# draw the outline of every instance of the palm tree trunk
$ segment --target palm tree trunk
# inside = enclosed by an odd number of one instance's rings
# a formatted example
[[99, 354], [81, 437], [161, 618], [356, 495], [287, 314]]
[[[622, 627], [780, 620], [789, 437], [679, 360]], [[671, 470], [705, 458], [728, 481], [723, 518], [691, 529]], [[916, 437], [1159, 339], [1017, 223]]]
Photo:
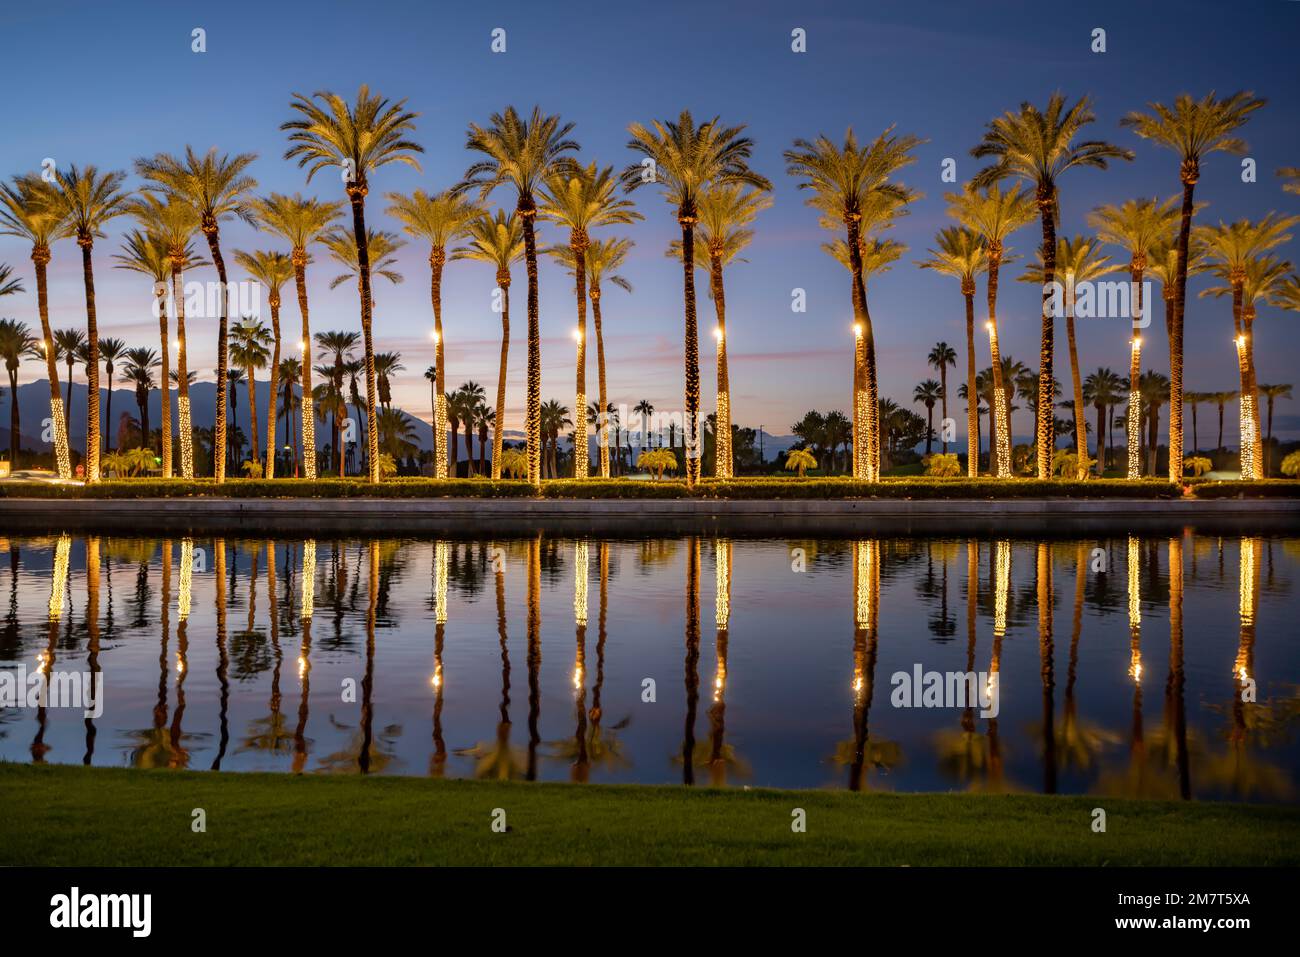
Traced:
[[731, 479], [734, 474], [733, 452], [732, 447], [729, 378], [727, 351], [725, 296], [721, 255], [710, 250], [711, 289], [714, 300], [717, 323], [717, 408], [715, 442], [715, 477], [722, 479]]
[[87, 392], [87, 430], [85, 480], [89, 483], [97, 482], [100, 477], [100, 430], [99, 363], [98, 336], [92, 258], [93, 240], [87, 236], [77, 238], [81, 247], [83, 262], [83, 275], [87, 315], [87, 349], [88, 353], [87, 372], [88, 383]]
[[1223, 430], [1225, 402], [1220, 401], [1218, 404], [1218, 438], [1217, 451], [1223, 451]]
[[598, 382], [598, 404], [599, 416], [598, 443], [601, 478], [606, 479], [610, 477], [610, 455], [608, 433], [608, 403], [606, 387], [606, 373], [601, 310], [601, 291], [597, 282], [592, 281], [589, 290], [596, 341]]
[[1199, 444], [1197, 430], [1197, 410], [1196, 403], [1192, 402], [1191, 406], [1193, 429], [1193, 437], [1194, 453], [1199, 448]]
[[474, 467], [473, 428], [472, 419], [467, 416], [463, 423], [466, 444], [467, 456], [467, 477], [473, 478], [475, 473]]
[[137, 403], [141, 428], [141, 448], [152, 450], [149, 438], [150, 435], [148, 413], [148, 395], [146, 391], [142, 400], [138, 398]]
[[1106, 404], [1097, 402], [1094, 406], [1097, 417], [1096, 428], [1097, 436], [1096, 440], [1097, 448], [1097, 471], [1098, 477], [1103, 476], [1105, 469], [1105, 461], [1106, 447], [1108, 436], [1105, 431]]
[[178, 425], [180, 444], [182, 478], [188, 480], [194, 478], [193, 455], [193, 431], [187, 363], [187, 342], [185, 326], [185, 312], [181, 268], [173, 258], [172, 274], [173, 294], [177, 320], [177, 385]]
[[455, 477], [458, 473], [458, 462], [459, 430], [460, 426], [459, 419], [448, 411], [448, 419], [450, 431], [449, 460], [449, 475]]
[[445, 257], [445, 248], [434, 246], [430, 252], [429, 261], [431, 268], [431, 295], [435, 324], [435, 371], [434, 394], [434, 448], [435, 478], [447, 479], [447, 417], [444, 348], [441, 315], [441, 280]]
[[940, 362], [941, 388], [941, 438], [942, 452], [947, 455], [947, 451], [948, 442], [946, 438], [946, 425], [948, 421], [947, 410], [946, 367], [947, 362]]
[[68, 372], [68, 380], [66, 386], [66, 397], [64, 405], [64, 419], [65, 433], [70, 433], [70, 419], [71, 397], [73, 382], [75, 357], [70, 351], [67, 358]]
[[18, 398], [18, 382], [17, 378], [18, 366], [18, 360], [22, 355], [16, 354], [15, 361], [6, 363], [10, 384], [10, 430], [11, 434], [10, 453], [10, 468], [15, 471], [19, 468], [18, 461], [18, 454], [20, 450], [20, 412]]
[[1052, 453], [1055, 445], [1054, 426], [1054, 382], [1053, 365], [1054, 343], [1054, 321], [1050, 288], [1055, 278], [1056, 254], [1056, 240], [1054, 214], [1056, 197], [1054, 193], [1040, 187], [1038, 195], [1043, 242], [1042, 248], [1044, 292], [1042, 297], [1040, 347], [1040, 366], [1038, 380], [1038, 402], [1036, 413], [1037, 476], [1041, 480], [1050, 479], [1052, 472]]
[[573, 462], [575, 479], [587, 479], [589, 471], [588, 460], [586, 370], [586, 328], [587, 286], [585, 257], [588, 241], [585, 231], [571, 231], [569, 248], [573, 251], [577, 309], [577, 333], [576, 356]]
[[1192, 218], [1194, 213], [1194, 188], [1199, 176], [1198, 163], [1184, 160], [1180, 172], [1183, 188], [1180, 226], [1177, 243], [1178, 251], [1172, 321], [1169, 325], [1170, 385], [1169, 460], [1168, 474], [1171, 482], [1181, 482], [1183, 475], [1182, 399], [1183, 395], [1183, 333], [1185, 312], [1188, 259]]
[[[509, 347], [510, 328], [509, 321], [509, 293], [510, 279], [508, 271], [498, 274], [498, 284], [502, 291], [502, 338], [497, 389], [492, 455], [492, 479], [496, 481], [501, 479], [501, 464], [505, 419], [506, 381]], [[597, 333], [599, 338], [599, 312], [597, 307], [596, 313]]]
[[1267, 438], [1265, 446], [1265, 458], [1263, 462], [1263, 477], [1269, 477], [1270, 471], [1268, 457], [1272, 450], [1272, 426], [1274, 406], [1274, 396], [1270, 394], [1267, 398]]
[[378, 483], [380, 479], [377, 419], [375, 414], [376, 402], [376, 376], [374, 360], [374, 353], [369, 251], [364, 216], [364, 203], [366, 188], [364, 182], [348, 184], [348, 193], [352, 208], [354, 235], [358, 264], [366, 387], [366, 423], [369, 482]]
[[216, 415], [213, 430], [213, 449], [214, 477], [217, 484], [224, 482], [227, 444], [227, 379], [228, 357], [227, 353], [228, 333], [228, 285], [226, 269], [220, 248], [217, 222], [204, 223], [202, 228], [208, 243], [213, 262], [216, 268], [221, 289], [217, 347], [218, 351], [216, 375]]
[[1243, 311], [1243, 332], [1245, 336], [1244, 352], [1248, 387], [1249, 404], [1250, 434], [1252, 445], [1252, 478], [1261, 479], [1265, 477], [1263, 453], [1263, 434], [1260, 425], [1260, 417], [1258, 387], [1254, 356], [1254, 343], [1253, 332], [1254, 310], [1253, 305]]
[[1072, 375], [1073, 397], [1073, 420], [1075, 433], [1077, 457], [1076, 477], [1077, 481], [1084, 481], [1088, 476], [1086, 427], [1084, 414], [1082, 385], [1077, 352], [1073, 309], [1071, 304], [1066, 316], [1068, 349]]
[[269, 306], [271, 313], [273, 342], [269, 376], [266, 442], [266, 461], [263, 471], [263, 478], [270, 479], [274, 477], [275, 469], [275, 455], [276, 451], [274, 438], [276, 417], [275, 410], [279, 381], [279, 368], [281, 349], [281, 338], [279, 318], [279, 310], [281, 303], [278, 289], [269, 296]]
[[[247, 370], [246, 374], [249, 403], [250, 430], [251, 434], [250, 460], [255, 463], [260, 461], [260, 450], [255, 389], [255, 380], [254, 369], [250, 366]], [[268, 435], [268, 445], [271, 444]]]
[[39, 317], [42, 331], [42, 341], [50, 394], [51, 422], [54, 433], [55, 460], [58, 475], [62, 479], [71, 478], [66, 412], [60, 394], [56, 352], [49, 318], [47, 288], [47, 265], [51, 256], [48, 247], [33, 246], [32, 255], [36, 275]]
[[693, 204], [683, 204], [679, 211], [678, 220], [681, 227], [685, 318], [684, 343], [685, 398], [686, 464], [687, 488], [693, 488], [698, 481], [700, 474], [699, 416], [700, 396], [699, 354], [694, 275], [694, 239], [695, 211]]
[[987, 287], [991, 362], [994, 390], [993, 401], [990, 405], [990, 455], [989, 470], [998, 478], [1010, 477], [1011, 461], [1009, 412], [1010, 398], [1002, 371], [997, 322], [997, 300], [1002, 249], [1000, 243], [991, 247], [988, 254]]
[[301, 401], [299, 414], [301, 429], [303, 474], [305, 478], [316, 479], [316, 458], [315, 418], [313, 409], [311, 350], [311, 337], [307, 291], [305, 279], [306, 250], [297, 246], [291, 253], [295, 270], [295, 283], [302, 325], [301, 354]]
[[854, 462], [853, 477], [857, 480], [872, 481], [870, 430], [874, 420], [871, 413], [876, 401], [868, 394], [866, 371], [867, 339], [869, 331], [869, 319], [866, 313], [865, 283], [863, 278], [860, 240], [860, 218], [846, 215], [846, 240], [850, 256], [851, 296], [855, 325], [852, 409], [853, 435], [852, 441]]
[[103, 437], [105, 453], [112, 451], [110, 447], [110, 438], [113, 430], [112, 407], [113, 381], [113, 363], [108, 361], [105, 365], [107, 406], [106, 411], [106, 427]]
[[540, 485], [543, 453], [540, 414], [541, 401], [540, 396], [541, 373], [540, 366], [540, 331], [539, 326], [537, 253], [535, 227], [536, 208], [531, 193], [520, 193], [516, 209], [523, 221], [526, 269], [528, 282], [527, 301], [528, 332], [526, 390], [526, 446], [528, 462], [528, 481], [535, 486]]
[[977, 478], [979, 473], [980, 437], [980, 426], [978, 405], [979, 401], [976, 380], [976, 369], [974, 327], [974, 285], [973, 280], [969, 286], [963, 288], [966, 310], [967, 368], [967, 428], [968, 436], [967, 473], [969, 478]]

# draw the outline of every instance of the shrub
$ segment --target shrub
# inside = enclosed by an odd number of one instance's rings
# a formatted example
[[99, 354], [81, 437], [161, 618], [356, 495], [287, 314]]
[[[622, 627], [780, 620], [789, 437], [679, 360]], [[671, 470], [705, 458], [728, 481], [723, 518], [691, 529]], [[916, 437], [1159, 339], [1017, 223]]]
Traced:
[[959, 477], [962, 471], [958, 456], [954, 453], [935, 453], [924, 459], [925, 475], [931, 477]]
[[1287, 476], [1294, 477], [1300, 474], [1300, 450], [1289, 453], [1283, 460], [1280, 467], [1282, 474]]
[[1194, 456], [1184, 459], [1184, 470], [1192, 475], [1190, 476], [1199, 478], [1212, 470], [1213, 466], [1209, 458], [1198, 456]]

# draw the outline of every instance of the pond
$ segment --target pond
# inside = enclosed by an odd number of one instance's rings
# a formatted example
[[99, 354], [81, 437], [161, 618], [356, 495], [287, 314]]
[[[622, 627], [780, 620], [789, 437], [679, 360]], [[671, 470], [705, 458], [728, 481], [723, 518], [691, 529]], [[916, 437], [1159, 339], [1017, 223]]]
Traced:
[[1224, 800], [1291, 801], [1300, 760], [1300, 646], [1296, 634], [1300, 538], [1202, 535], [1187, 529], [1181, 535], [1074, 539], [895, 538], [842, 540], [501, 538], [497, 540], [172, 538], [163, 540], [82, 534], [0, 539], [0, 759], [134, 767], [765, 787], [1060, 792]]

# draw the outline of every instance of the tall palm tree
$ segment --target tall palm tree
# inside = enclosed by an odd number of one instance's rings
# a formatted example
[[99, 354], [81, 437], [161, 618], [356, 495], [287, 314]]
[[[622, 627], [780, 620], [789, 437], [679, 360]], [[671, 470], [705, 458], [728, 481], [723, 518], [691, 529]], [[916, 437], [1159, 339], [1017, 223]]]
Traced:
[[649, 184], [660, 185], [681, 229], [685, 326], [684, 333], [686, 478], [688, 487], [694, 487], [700, 476], [701, 436], [699, 355], [694, 276], [696, 261], [694, 243], [701, 193], [708, 187], [743, 185], [770, 191], [771, 184], [747, 165], [754, 144], [750, 138], [742, 135], [745, 126], [724, 127], [717, 117], [697, 125], [691, 113], [683, 109], [677, 121], [652, 121], [649, 127], [639, 123], [630, 124], [628, 148], [643, 155], [648, 164], [632, 163], [623, 173], [625, 188], [630, 191]]
[[[171, 270], [166, 243], [159, 235], [131, 229], [123, 238], [123, 254], [113, 255], [119, 264], [116, 268], [126, 269], [148, 275], [154, 282], [154, 307], [162, 325], [162, 347], [167, 350], [166, 330], [168, 307], [168, 282]], [[166, 377], [170, 370], [163, 364], [162, 373], [161, 411], [163, 419], [162, 434], [164, 478], [171, 478], [170, 452], [171, 448], [170, 405], [170, 390]], [[123, 381], [136, 382], [138, 406], [143, 378], [132, 375], [132, 370], [128, 369]], [[142, 412], [141, 422], [144, 444], [148, 446], [147, 414]], [[166, 354], [160, 359], [157, 352], [149, 349], [158, 365], [166, 362]], [[152, 374], [146, 367], [143, 372], [152, 380]], [[133, 362], [133, 369], [140, 369], [141, 365]]]
[[569, 171], [558, 171], [547, 177], [539, 191], [541, 198], [540, 215], [569, 230], [569, 239], [566, 254], [561, 260], [570, 266], [574, 277], [577, 308], [575, 395], [575, 432], [580, 437], [574, 448], [575, 478], [584, 479], [588, 476], [587, 442], [586, 341], [586, 317], [588, 286], [586, 270], [586, 254], [591, 242], [589, 230], [599, 226], [630, 223], [644, 218], [634, 211], [631, 202], [617, 197], [615, 179], [612, 167], [601, 169], [594, 163]]
[[20, 446], [20, 415], [17, 376], [22, 359], [35, 357], [37, 340], [31, 333], [28, 325], [17, 319], [0, 319], [0, 359], [4, 362], [10, 384], [10, 455], [9, 462], [11, 469], [17, 469]]
[[[192, 239], [201, 221], [190, 204], [173, 196], [162, 198], [145, 191], [132, 205], [131, 213], [144, 228], [146, 236], [156, 237], [155, 241], [165, 247], [168, 272], [171, 280], [171, 298], [177, 321], [176, 338], [177, 365], [181, 374], [176, 377], [182, 478], [193, 479], [193, 429], [189, 394], [188, 345], [185, 324], [184, 270], [206, 265], [206, 261], [197, 256]], [[172, 476], [171, 441], [170, 385], [162, 390], [162, 456], [165, 479]], [[167, 330], [168, 318], [165, 303], [159, 301], [160, 342], [163, 365], [160, 379], [165, 383], [172, 381], [169, 357], [173, 345]], [[140, 250], [128, 249], [132, 260], [140, 260]], [[155, 283], [155, 295], [162, 298], [166, 292]]]
[[945, 342], [940, 341], [934, 346], [927, 356], [927, 364], [938, 371], [940, 376], [941, 417], [943, 428], [941, 434], [941, 442], [942, 452], [946, 455], [948, 443], [946, 436], [947, 410], [947, 390], [946, 381], [947, 367], [956, 365], [956, 352]]
[[1258, 391], [1266, 398], [1267, 408], [1267, 424], [1266, 441], [1264, 447], [1265, 454], [1263, 471], [1265, 478], [1270, 474], [1271, 466], [1269, 460], [1272, 444], [1272, 426], [1275, 400], [1279, 398], [1288, 399], [1292, 398], [1292, 384], [1279, 383], [1281, 384], [1258, 384]]
[[63, 408], [65, 423], [65, 434], [68, 433], [74, 365], [85, 346], [86, 339], [84, 331], [74, 328], [55, 330], [54, 335], [56, 358], [66, 362], [68, 373], [66, 389], [66, 397]]
[[290, 146], [284, 158], [298, 160], [299, 167], [308, 167], [307, 182], [322, 168], [340, 167], [352, 213], [354, 243], [361, 303], [361, 321], [365, 364], [369, 482], [379, 482], [378, 429], [375, 412], [377, 400], [372, 322], [370, 242], [372, 233], [366, 229], [364, 210], [370, 175], [383, 166], [400, 163], [421, 169], [414, 155], [424, 149], [408, 138], [418, 114], [405, 111], [405, 100], [392, 103], [362, 85], [353, 105], [331, 92], [318, 92], [309, 97], [294, 93], [291, 107], [300, 115], [282, 124], [281, 129], [289, 132]]
[[290, 259], [293, 267], [302, 327], [300, 343], [301, 394], [302, 410], [300, 417], [304, 476], [309, 479], [316, 478], [315, 418], [312, 409], [313, 396], [311, 347], [313, 338], [310, 328], [308, 299], [306, 283], [306, 267], [310, 260], [308, 247], [332, 230], [343, 205], [339, 202], [324, 202], [295, 194], [290, 196], [273, 192], [266, 197], [253, 201], [255, 216], [261, 225], [291, 243]]
[[[729, 480], [735, 474], [731, 440], [731, 416], [723, 266], [744, 260], [739, 256], [752, 239], [754, 231], [749, 227], [759, 212], [771, 206], [772, 200], [763, 189], [747, 189], [739, 184], [708, 187], [701, 192], [698, 205], [698, 227], [701, 242], [694, 247], [697, 267], [708, 271], [710, 279], [710, 296], [714, 300], [717, 325], [714, 333], [717, 344], [717, 414], [715, 454], [715, 477]], [[673, 240], [668, 254], [675, 258], [681, 256], [681, 242]]]
[[226, 426], [226, 381], [229, 305], [227, 292], [230, 287], [220, 246], [219, 223], [233, 216], [250, 224], [254, 221], [249, 196], [257, 182], [245, 172], [257, 156], [252, 153], [219, 155], [215, 146], [201, 156], [188, 145], [182, 158], [159, 152], [153, 158], [136, 160], [136, 172], [168, 197], [187, 204], [198, 218], [198, 227], [207, 240], [211, 260], [217, 271], [220, 288], [218, 317], [216, 411], [214, 426], [214, 477], [218, 485], [224, 481]]
[[1106, 457], [1110, 433], [1108, 416], [1123, 396], [1122, 390], [1123, 380], [1109, 368], [1099, 368], [1094, 372], [1088, 375], [1083, 384], [1083, 401], [1093, 407], [1097, 416], [1096, 432], [1097, 438], [1097, 453], [1098, 477], [1105, 473], [1106, 467]]
[[1248, 151], [1245, 141], [1234, 135], [1254, 111], [1265, 105], [1265, 101], [1247, 92], [1238, 92], [1219, 100], [1212, 91], [1198, 101], [1185, 93], [1176, 98], [1172, 107], [1159, 103], [1148, 103], [1149, 112], [1132, 111], [1121, 120], [1121, 125], [1132, 128], [1138, 136], [1175, 151], [1179, 156], [1182, 191], [1181, 219], [1175, 248], [1176, 266], [1173, 287], [1173, 322], [1170, 328], [1171, 400], [1169, 451], [1169, 477], [1172, 482], [1181, 481], [1183, 472], [1182, 440], [1183, 336], [1188, 269], [1190, 265], [1192, 220], [1195, 212], [1194, 189], [1199, 180], [1201, 159], [1216, 151], [1242, 156]]
[[[5, 263], [0, 263], [0, 296], [17, 294], [23, 292], [24, 288], [20, 279], [12, 278], [13, 272], [12, 267]], [[4, 184], [0, 184], [1, 190]]]
[[127, 212], [128, 194], [121, 189], [126, 173], [119, 171], [102, 172], [93, 166], [78, 167], [74, 165], [63, 171], [56, 171], [56, 180], [51, 196], [51, 204], [60, 223], [56, 238], [74, 238], [82, 251], [83, 276], [87, 314], [88, 388], [87, 436], [85, 468], [85, 480], [91, 483], [99, 481], [100, 427], [99, 383], [99, 346], [93, 273], [93, 247], [95, 239], [104, 237], [104, 227], [107, 222]]
[[140, 448], [151, 449], [151, 434], [149, 418], [149, 394], [156, 385], [153, 374], [153, 370], [160, 367], [161, 361], [156, 350], [146, 347], [138, 347], [126, 350], [125, 357], [127, 362], [120, 381], [134, 385], [137, 408], [139, 415], [141, 440]]
[[555, 400], [549, 400], [541, 407], [541, 422], [543, 435], [549, 444], [549, 456], [548, 461], [549, 477], [558, 479], [558, 438], [561, 431], [572, 424], [569, 414], [570, 410], [561, 403]]
[[[1077, 459], [1076, 480], [1085, 480], [1089, 470], [1087, 464], [1087, 434], [1082, 379], [1079, 365], [1075, 324], [1075, 290], [1078, 284], [1091, 284], [1100, 277], [1114, 272], [1120, 268], [1110, 257], [1100, 255], [1100, 241], [1080, 236], [1059, 238], [1056, 259], [1057, 274], [1065, 277], [1063, 300], [1072, 383], [1073, 424]], [[1028, 268], [1019, 280], [1041, 285], [1046, 279], [1040, 250], [1036, 263]], [[1134, 281], [1140, 290], [1140, 272]]]
[[[524, 256], [522, 217], [498, 209], [491, 217], [485, 213], [469, 223], [466, 228], [467, 245], [453, 251], [452, 259], [467, 259], [485, 262], [495, 267], [497, 288], [501, 291], [501, 307], [502, 339], [494, 416], [493, 445], [491, 459], [493, 480], [500, 480], [510, 330], [509, 307], [509, 295], [512, 265]], [[439, 383], [434, 383], [434, 396], [443, 395]], [[435, 421], [437, 416], [435, 400]], [[435, 434], [441, 431], [435, 427]]]
[[106, 414], [107, 429], [104, 435], [104, 453], [112, 451], [109, 445], [109, 437], [113, 429], [111, 410], [115, 363], [122, 358], [127, 348], [125, 341], [117, 337], [101, 338], [98, 348], [98, 352], [105, 369], [107, 401]]
[[[31, 244], [31, 258], [35, 268], [38, 312], [41, 325], [42, 357], [45, 362], [49, 388], [56, 468], [60, 479], [71, 478], [71, 462], [67, 428], [68, 420], [63, 398], [60, 394], [57, 361], [58, 354], [49, 319], [47, 269], [51, 259], [51, 243], [57, 236], [60, 225], [57, 208], [47, 184], [35, 177], [17, 177], [12, 185], [0, 183], [0, 235], [14, 236]], [[12, 291], [4, 282], [0, 281], [5, 290]]]
[[587, 274], [596, 341], [599, 401], [598, 408], [605, 410], [600, 420], [599, 442], [601, 477], [608, 478], [610, 473], [608, 431], [611, 424], [615, 426], [615, 446], [618, 446], [617, 417], [608, 399], [602, 313], [603, 285], [605, 281], [630, 293], [632, 289], [631, 282], [614, 271], [624, 264], [633, 245], [631, 240], [623, 238], [594, 239], [586, 250]]
[[[344, 457], [342, 453], [342, 420], [347, 416], [343, 395], [343, 384], [346, 365], [361, 336], [354, 332], [332, 331], [315, 334], [316, 343], [326, 352], [333, 354], [333, 364], [325, 374], [330, 378], [330, 396], [332, 419], [331, 445], [335, 458], [334, 463], [339, 477], [344, 477]], [[304, 451], [309, 453], [313, 451], [304, 445]], [[322, 420], [326, 413], [321, 412]]]
[[982, 140], [971, 152], [975, 158], [993, 157], [996, 162], [977, 173], [973, 181], [978, 187], [1017, 177], [1034, 189], [1041, 223], [1044, 285], [1041, 318], [1039, 382], [1035, 429], [1038, 479], [1050, 479], [1055, 436], [1052, 395], [1054, 340], [1054, 318], [1052, 313], [1050, 285], [1055, 278], [1057, 245], [1055, 229], [1058, 212], [1057, 182], [1063, 173], [1073, 167], [1107, 168], [1111, 159], [1132, 160], [1133, 152], [1101, 140], [1074, 142], [1083, 127], [1095, 121], [1089, 97], [1085, 96], [1069, 107], [1060, 92], [1053, 93], [1044, 111], [1025, 101], [1017, 111], [1009, 111], [989, 122]]
[[[276, 398], [278, 394], [282, 344], [280, 323], [281, 293], [283, 287], [295, 272], [290, 256], [278, 251], [247, 251], [237, 250], [235, 254], [236, 261], [251, 277], [266, 289], [271, 320], [270, 339], [268, 404], [266, 430], [266, 457], [262, 471], [262, 478], [270, 479], [274, 477], [275, 445]], [[255, 420], [253, 424], [255, 459], [257, 452], [257, 428]]]
[[227, 446], [228, 465], [232, 471], [237, 471], [243, 443], [245, 437], [237, 422], [238, 416], [238, 386], [245, 381], [244, 370], [236, 365], [227, 369], [226, 376], [231, 408], [231, 418], [235, 419], [230, 429], [230, 437]]
[[1203, 290], [1201, 296], [1231, 295], [1234, 332], [1236, 338], [1240, 384], [1243, 443], [1249, 442], [1249, 450], [1242, 444], [1242, 478], [1262, 479], [1262, 447], [1255, 382], [1253, 321], [1255, 300], [1267, 295], [1272, 287], [1283, 279], [1290, 266], [1281, 264], [1264, 253], [1291, 239], [1290, 229], [1300, 222], [1300, 216], [1281, 217], [1271, 212], [1255, 223], [1245, 218], [1228, 224], [1222, 222], [1216, 227], [1198, 227], [1196, 237], [1204, 246], [1211, 271], [1229, 285]]
[[1027, 191], [1019, 187], [1004, 191], [995, 183], [982, 192], [969, 184], [961, 193], [950, 193], [945, 196], [949, 203], [948, 215], [979, 235], [983, 240], [987, 283], [988, 317], [985, 324], [989, 335], [993, 390], [1005, 397], [991, 406], [990, 471], [998, 477], [1009, 477], [1011, 473], [1011, 426], [1003, 416], [1013, 384], [1003, 381], [997, 318], [1000, 266], [1015, 260], [1005, 242], [1009, 235], [1032, 221], [1036, 213], [1036, 206]]
[[923, 141], [912, 135], [895, 135], [891, 126], [869, 144], [860, 145], [851, 128], [846, 131], [842, 147], [822, 134], [814, 141], [799, 139], [784, 153], [788, 174], [801, 178], [800, 187], [814, 190], [809, 204], [823, 213], [822, 227], [832, 229], [843, 223], [845, 230], [844, 248], [850, 263], [855, 338], [854, 381], [854, 478], [873, 480], [879, 479], [879, 410], [874, 333], [867, 303], [861, 256], [863, 234], [915, 197], [915, 193], [891, 178], [898, 170], [914, 162], [913, 150]]
[[[967, 381], [965, 385], [967, 402], [967, 477], [976, 478], [979, 473], [979, 424], [978, 399], [969, 397], [978, 395], [974, 335], [974, 299], [977, 275], [986, 268], [987, 256], [980, 233], [968, 227], [948, 226], [940, 230], [936, 237], [936, 249], [929, 250], [930, 259], [920, 262], [920, 267], [957, 278], [965, 304], [967, 355]], [[933, 366], [936, 357], [944, 343], [939, 343], [931, 353], [930, 361]], [[945, 384], [945, 414], [946, 418], [946, 388]], [[939, 370], [944, 376], [944, 365]]]
[[[430, 244], [429, 262], [432, 274], [431, 293], [434, 320], [435, 370], [436, 374], [435, 395], [443, 396], [446, 385], [441, 299], [442, 275], [447, 256], [447, 246], [466, 236], [469, 225], [482, 214], [480, 208], [452, 190], [431, 196], [421, 189], [408, 196], [395, 192], [387, 194], [391, 204], [387, 210], [388, 214], [399, 220], [407, 233]], [[447, 478], [446, 435], [446, 409], [439, 404], [435, 406], [433, 422], [435, 477], [441, 479]]]
[[497, 187], [506, 183], [514, 189], [517, 199], [515, 212], [521, 220], [528, 285], [527, 299], [528, 333], [525, 430], [528, 460], [528, 480], [535, 485], [540, 485], [542, 465], [540, 399], [541, 384], [536, 225], [537, 210], [535, 193], [543, 182], [555, 172], [573, 170], [577, 165], [566, 154], [578, 150], [578, 143], [568, 138], [573, 123], [562, 123], [558, 116], [544, 114], [536, 106], [526, 120], [511, 105], [503, 112], [491, 114], [488, 127], [470, 124], [467, 135], [467, 149], [484, 154], [485, 158], [471, 165], [458, 189], [478, 188], [480, 203]]
[[[251, 460], [258, 463], [261, 457], [257, 414], [255, 374], [257, 370], [267, 368], [272, 356], [273, 335], [261, 321], [250, 319], [234, 325], [231, 331], [232, 343], [230, 350], [230, 358], [233, 365], [243, 371], [248, 391], [251, 444]], [[267, 445], [268, 457], [273, 459], [274, 449], [274, 398], [275, 394], [274, 387], [268, 394], [268, 404], [270, 411], [267, 434]], [[287, 257], [283, 258], [287, 267]]]
[[923, 403], [927, 409], [926, 456], [930, 455], [932, 449], [933, 429], [933, 412], [935, 404], [942, 398], [942, 385], [931, 378], [920, 383], [914, 388], [913, 401]]

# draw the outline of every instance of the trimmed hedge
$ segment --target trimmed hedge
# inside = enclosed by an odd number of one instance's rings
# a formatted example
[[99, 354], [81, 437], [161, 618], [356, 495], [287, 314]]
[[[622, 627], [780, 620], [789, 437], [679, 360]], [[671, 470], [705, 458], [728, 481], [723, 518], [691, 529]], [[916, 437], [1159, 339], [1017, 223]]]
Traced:
[[[1160, 479], [1071, 481], [1026, 479], [893, 477], [872, 484], [843, 477], [818, 478], [762, 478], [702, 479], [694, 490], [688, 490], [683, 480], [573, 479], [545, 480], [539, 497], [550, 499], [671, 499], [690, 498], [744, 500], [911, 499], [1098, 499], [1113, 498], [1163, 500], [1184, 498], [1183, 488]], [[55, 499], [135, 499], [205, 497], [232, 498], [532, 498], [539, 493], [524, 480], [457, 479], [443, 480], [407, 477], [390, 479], [375, 486], [357, 478], [283, 479], [230, 479], [219, 486], [212, 480], [113, 479], [86, 486], [27, 483], [0, 484], [0, 497]], [[1300, 480], [1227, 481], [1188, 480], [1188, 493], [1199, 499], [1250, 498], [1300, 498]]]

